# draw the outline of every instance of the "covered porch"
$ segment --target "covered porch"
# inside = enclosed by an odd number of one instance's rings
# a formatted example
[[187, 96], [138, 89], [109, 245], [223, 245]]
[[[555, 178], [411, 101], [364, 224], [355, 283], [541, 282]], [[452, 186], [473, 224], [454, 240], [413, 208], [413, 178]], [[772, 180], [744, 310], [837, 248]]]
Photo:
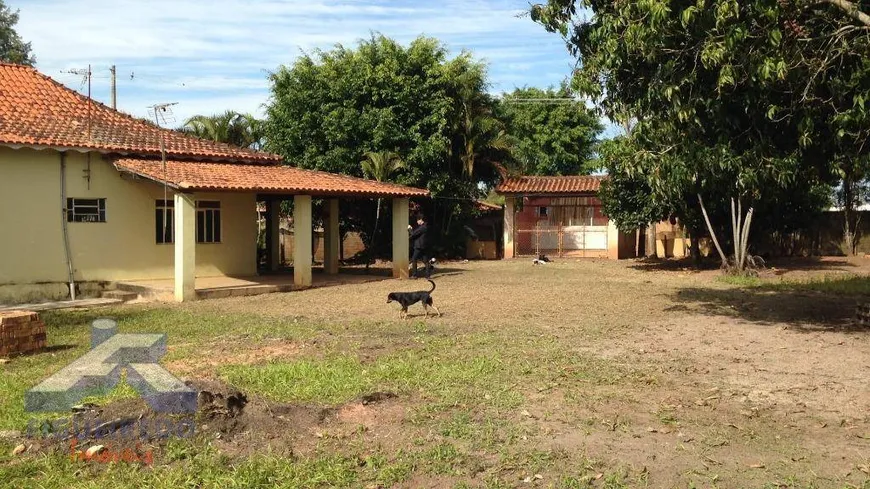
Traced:
[[[201, 298], [269, 291], [295, 290], [345, 281], [378, 280], [384, 276], [339, 275], [339, 200], [343, 198], [383, 199], [392, 202], [392, 259], [390, 275], [395, 278], [407, 278], [409, 273], [409, 198], [429, 196], [426, 190], [323, 172], [304, 170], [287, 166], [247, 165], [205, 162], [160, 161], [140, 159], [121, 159], [114, 163], [118, 169], [167, 186], [173, 189], [174, 277], [171, 281], [172, 297], [177, 301], [188, 301]], [[196, 197], [197, 192], [220, 193], [225, 192], [257, 194], [256, 200], [266, 202], [266, 245], [268, 253], [268, 271], [256, 277], [196, 277], [197, 214]], [[293, 268], [291, 274], [280, 274], [280, 208], [283, 201], [292, 201], [294, 230]], [[323, 199], [321, 220], [323, 225], [324, 256], [322, 273], [315, 274], [313, 268], [313, 199]], [[169, 280], [138, 284], [145, 287], [165, 288]], [[251, 208], [251, 220], [256, 219], [256, 208]]]
[[[225, 276], [207, 277], [199, 277], [195, 279], [195, 289], [196, 299], [210, 299], [249, 296], [279, 292], [287, 292], [306, 289], [373, 282], [392, 278], [391, 269], [381, 268], [373, 269], [368, 273], [360, 273], [364, 270], [353, 268], [340, 268], [337, 274], [329, 274], [317, 269], [313, 270], [311, 284], [303, 286], [296, 286], [293, 271], [240, 277]], [[173, 279], [141, 280], [116, 282], [115, 289], [134, 294], [141, 299], [171, 301], [175, 299], [175, 283]]]

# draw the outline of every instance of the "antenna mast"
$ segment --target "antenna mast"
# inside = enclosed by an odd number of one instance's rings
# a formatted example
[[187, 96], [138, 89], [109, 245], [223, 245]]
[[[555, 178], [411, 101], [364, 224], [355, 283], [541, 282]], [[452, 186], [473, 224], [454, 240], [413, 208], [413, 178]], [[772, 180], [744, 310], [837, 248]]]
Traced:
[[[163, 242], [166, 242], [168, 226], [168, 187], [166, 160], [165, 143], [163, 131], [159, 130], [161, 161], [162, 161], [164, 186], [163, 213]], [[159, 129], [162, 129], [161, 122], [164, 124], [176, 122], [170, 106], [178, 105], [176, 101], [171, 103], [165, 103], [157, 104], [148, 107], [154, 112], [155, 122]]]
[[87, 137], [90, 142], [91, 138], [91, 107], [92, 103], [91, 86], [92, 72], [90, 63], [86, 69], [72, 69], [63, 73], [65, 73], [82, 76], [81, 89], [86, 83], [88, 88], [87, 95], [88, 112], [87, 117]]

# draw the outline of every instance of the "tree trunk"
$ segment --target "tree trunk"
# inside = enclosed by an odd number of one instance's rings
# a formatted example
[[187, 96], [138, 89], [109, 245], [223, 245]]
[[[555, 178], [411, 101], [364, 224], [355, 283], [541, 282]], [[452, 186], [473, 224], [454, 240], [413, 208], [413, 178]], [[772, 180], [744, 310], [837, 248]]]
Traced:
[[700, 230], [696, 228], [687, 228], [691, 244], [690, 247], [690, 254], [692, 258], [692, 262], [694, 269], [701, 269], [701, 263], [700, 240]]
[[379, 224], [379, 219], [382, 202], [382, 198], [378, 198], [377, 202], [376, 215], [376, 219], [373, 232], [369, 241], [369, 249], [367, 254], [368, 256], [366, 260], [366, 270], [368, 271], [371, 263], [374, 261], [376, 251], [375, 249], [376, 235], [378, 230]]
[[847, 255], [855, 255], [857, 245], [856, 238], [855, 214], [854, 205], [854, 189], [851, 175], [848, 171], [843, 181], [843, 197], [844, 220], [844, 243]]
[[747, 255], [749, 232], [754, 209], [750, 207], [743, 222], [739, 253], [740, 258], [737, 264], [737, 270], [742, 272], [745, 268], [745, 264]]
[[710, 221], [700, 193], [697, 194], [702, 213], [709, 232], [712, 240], [716, 248], [722, 262], [722, 268], [727, 268], [728, 264], [727, 258], [720, 245]]
[[731, 215], [733, 239], [733, 246], [734, 254], [732, 263], [736, 264], [739, 263], [740, 258], [739, 253], [740, 238], [741, 234], [740, 225], [740, 221], [742, 218], [742, 209], [739, 208], [739, 198], [738, 201], [738, 208], [735, 208], [735, 201], [733, 197], [731, 200]]

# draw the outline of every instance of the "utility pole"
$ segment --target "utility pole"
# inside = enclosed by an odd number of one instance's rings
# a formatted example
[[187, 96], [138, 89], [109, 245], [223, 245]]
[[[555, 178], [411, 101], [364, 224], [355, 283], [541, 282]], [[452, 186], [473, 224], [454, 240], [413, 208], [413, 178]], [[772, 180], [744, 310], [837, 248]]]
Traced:
[[117, 109], [116, 75], [116, 66], [112, 65], [110, 69], [111, 75], [111, 105], [113, 109]]

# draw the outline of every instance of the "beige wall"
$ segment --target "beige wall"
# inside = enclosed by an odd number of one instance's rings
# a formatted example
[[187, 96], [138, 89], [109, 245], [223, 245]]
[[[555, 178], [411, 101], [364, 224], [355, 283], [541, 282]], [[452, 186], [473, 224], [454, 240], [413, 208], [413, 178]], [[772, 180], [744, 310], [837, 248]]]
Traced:
[[[106, 223], [67, 223], [76, 281], [106, 281], [173, 278], [174, 245], [156, 243], [155, 200], [163, 198], [163, 187], [147, 180], [127, 180], [96, 152], [91, 154], [89, 186], [85, 177], [88, 161], [87, 154], [71, 151], [67, 153], [67, 197], [106, 198]], [[56, 151], [0, 148], [0, 265], [0, 285], [67, 281], [67, 272], [62, 233], [62, 204], [60, 194], [60, 153]], [[256, 248], [257, 226], [254, 194], [221, 193], [217, 194], [195, 194], [198, 200], [217, 200], [221, 201], [222, 244], [198, 244], [196, 251], [196, 276], [235, 275], [252, 275], [256, 273]], [[170, 188], [167, 198], [172, 199], [173, 193]]]

